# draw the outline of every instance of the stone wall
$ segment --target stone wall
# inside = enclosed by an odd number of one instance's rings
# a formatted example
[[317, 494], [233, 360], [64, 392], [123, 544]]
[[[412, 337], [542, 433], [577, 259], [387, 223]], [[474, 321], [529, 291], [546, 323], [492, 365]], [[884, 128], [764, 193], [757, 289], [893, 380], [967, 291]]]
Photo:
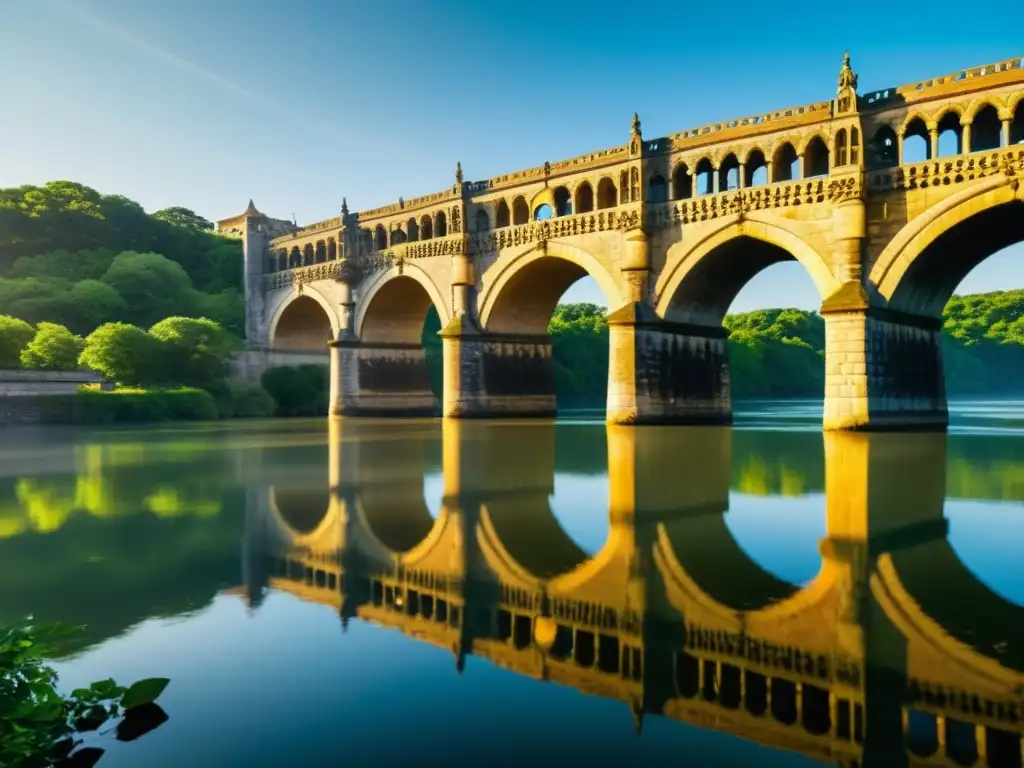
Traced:
[[0, 370], [0, 425], [37, 423], [54, 419], [43, 418], [45, 414], [71, 407], [73, 394], [83, 385], [99, 385], [102, 389], [111, 387], [99, 374], [89, 371], [46, 371]]

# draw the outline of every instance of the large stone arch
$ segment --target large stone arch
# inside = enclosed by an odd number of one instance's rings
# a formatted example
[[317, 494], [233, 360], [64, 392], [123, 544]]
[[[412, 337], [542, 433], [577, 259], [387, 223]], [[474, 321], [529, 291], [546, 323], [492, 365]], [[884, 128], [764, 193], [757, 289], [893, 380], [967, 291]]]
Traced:
[[[268, 327], [267, 341], [270, 348], [322, 352], [326, 354], [327, 344], [332, 338], [336, 338], [340, 327], [337, 315], [324, 295], [311, 286], [303, 286], [301, 290], [297, 288], [293, 289], [279, 302]], [[318, 314], [317, 305], [322, 312]], [[326, 319], [326, 323], [319, 322]]]
[[[393, 266], [374, 277], [362, 290], [355, 317], [355, 333], [360, 340], [413, 342], [419, 343], [426, 314], [432, 304], [437, 311], [443, 328], [450, 321], [451, 313], [444, 295], [427, 272], [419, 266], [406, 262], [401, 267]], [[369, 316], [372, 324], [367, 340], [367, 321]], [[390, 329], [381, 326], [378, 321], [388, 322]], [[382, 338], [371, 338], [377, 335]]]
[[869, 282], [891, 308], [915, 314], [939, 317], [946, 302], [959, 283], [973, 267], [995, 252], [1024, 239], [1024, 186], [1012, 184], [1015, 178], [1006, 174], [991, 177], [942, 201], [908, 223], [885, 248], [871, 268]]
[[268, 490], [267, 504], [270, 520], [278, 545], [288, 549], [308, 549], [314, 551], [327, 551], [338, 545], [339, 514], [337, 509], [332, 503], [330, 492], [326, 487], [322, 489], [312, 489], [306, 486], [296, 487], [282, 487], [273, 484]]
[[[682, 301], [692, 302], [694, 314], [701, 315], [704, 325], [719, 325], [734, 297], [756, 274], [774, 263], [795, 259], [803, 266], [823, 299], [839, 287], [827, 258], [801, 236], [777, 224], [766, 221], [735, 218], [693, 242], [684, 241], [671, 246], [666, 256], [666, 265], [655, 284], [654, 301], [657, 314], [666, 319], [672, 319], [673, 305]], [[745, 244], [755, 244], [753, 249], [744, 252], [740, 249]]]
[[[478, 310], [481, 326], [487, 330], [508, 332], [512, 331], [545, 334], [551, 313], [566, 289], [577, 280], [588, 275], [595, 280], [607, 298], [609, 307], [613, 308], [625, 303], [628, 293], [620, 274], [616, 274], [600, 259], [578, 247], [561, 243], [548, 242], [546, 246], [539, 245], [519, 253], [502, 255], [487, 271], [491, 274], [479, 296]], [[523, 322], [516, 322], [513, 315]], [[510, 325], [521, 326], [509, 329]], [[544, 325], [539, 326], [541, 317]]]

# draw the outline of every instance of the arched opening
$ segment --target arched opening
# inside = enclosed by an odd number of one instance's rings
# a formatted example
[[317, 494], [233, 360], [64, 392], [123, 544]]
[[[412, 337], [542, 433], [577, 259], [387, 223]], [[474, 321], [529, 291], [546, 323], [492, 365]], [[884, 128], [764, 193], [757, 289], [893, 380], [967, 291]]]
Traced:
[[947, 157], [962, 154], [963, 150], [963, 134], [959, 114], [953, 111], [949, 111], [939, 121], [937, 126], [938, 132], [938, 157]]
[[932, 159], [930, 136], [926, 123], [922, 118], [916, 117], [908, 123], [904, 130], [902, 140], [903, 145], [902, 154], [902, 164], [911, 164]]
[[499, 229], [510, 226], [511, 220], [511, 213], [507, 202], [502, 198], [498, 203], [496, 209], [496, 218], [495, 227]]
[[435, 214], [434, 221], [433, 232], [436, 237], [445, 237], [447, 234], [447, 220], [444, 211], [439, 211]]
[[649, 203], [662, 203], [668, 201], [668, 186], [665, 178], [660, 174], [654, 174], [649, 180], [647, 196]]
[[860, 154], [861, 150], [861, 144], [860, 131], [858, 127], [855, 126], [850, 129], [850, 151], [849, 160], [850, 164], [858, 164], [861, 160]]
[[478, 208], [474, 215], [475, 225], [475, 231], [478, 233], [487, 233], [490, 229], [490, 221], [486, 210], [482, 208]]
[[695, 196], [699, 196], [714, 193], [714, 168], [710, 159], [704, 157], [695, 166], [695, 173], [694, 192]]
[[[913, 351], [923, 357], [912, 365], [922, 369], [916, 380], [929, 392], [943, 392], [950, 399], [1020, 393], [1019, 381], [1024, 374], [1024, 357], [1018, 341], [1019, 311], [1013, 281], [1024, 247], [1024, 203], [1013, 200], [984, 209], [950, 226], [919, 251], [915, 248], [909, 266], [894, 265], [880, 283], [892, 309], [932, 320], [937, 327], [927, 346]], [[909, 368], [912, 358], [909, 351], [901, 357]]]
[[680, 163], [675, 166], [672, 177], [672, 192], [674, 200], [690, 199], [693, 195], [693, 178], [685, 164]]
[[737, 414], [753, 400], [820, 400], [824, 394], [825, 321], [816, 313], [822, 298], [807, 269], [788, 251], [770, 242], [744, 235], [725, 240], [690, 267], [671, 295], [666, 295], [658, 308], [666, 320], [690, 326], [699, 357], [691, 366], [693, 381], [684, 383], [687, 390], [693, 388], [712, 398], [731, 391]]
[[583, 408], [603, 411], [607, 395], [609, 340], [606, 316], [609, 300], [580, 263], [551, 255], [534, 259], [520, 267], [496, 287], [497, 292], [482, 309], [482, 320], [488, 332], [517, 339], [502, 354], [487, 362], [487, 388], [522, 403], [535, 402], [544, 404], [544, 409], [563, 408]]
[[521, 196], [516, 196], [513, 201], [513, 225], [519, 225], [528, 223], [530, 218], [529, 209], [525, 198]]
[[723, 192], [738, 189], [740, 185], [740, 169], [739, 162], [735, 154], [730, 153], [722, 161], [718, 170], [718, 189]]
[[1015, 144], [1024, 143], [1024, 98], [1017, 103], [1013, 119], [1011, 123], [1010, 136], [1010, 143]]
[[294, 532], [301, 535], [311, 534], [318, 528], [330, 509], [330, 495], [327, 489], [314, 488], [307, 486], [282, 487], [275, 484], [272, 488], [273, 502], [282, 520]]
[[870, 154], [868, 161], [871, 168], [878, 169], [897, 166], [899, 162], [898, 138], [894, 129], [887, 125], [882, 125], [876, 131], [871, 141]]
[[556, 216], [563, 216], [572, 215], [573, 211], [572, 198], [568, 189], [564, 186], [560, 186], [554, 190], [555, 210]]
[[327, 253], [326, 244], [322, 241], [317, 241], [315, 248], [315, 263], [322, 263], [327, 261]]
[[333, 238], [328, 240], [327, 247], [327, 261], [333, 261], [337, 259], [337, 244]]
[[[359, 436], [356, 480], [359, 488], [357, 503], [367, 526], [375, 538], [392, 553], [406, 553], [422, 544], [436, 524], [425, 496], [424, 478], [429, 472], [431, 454], [437, 450], [438, 432], [428, 427], [379, 420], [371, 425], [360, 425], [366, 434], [355, 433]], [[411, 602], [414, 598], [410, 589], [402, 598]]]
[[614, 181], [609, 177], [603, 177], [598, 184], [597, 196], [598, 198], [597, 204], [599, 209], [605, 209], [617, 206], [617, 191]]
[[619, 175], [619, 183], [618, 190], [621, 194], [617, 202], [625, 203], [629, 203], [629, 180], [630, 178], [628, 170], [622, 170]]
[[577, 187], [576, 194], [576, 200], [575, 209], [577, 213], [586, 213], [594, 210], [594, 198], [593, 189], [589, 182], [584, 181]]
[[930, 757], [937, 752], [939, 745], [938, 723], [934, 714], [912, 708], [907, 711], [907, 723], [905, 731], [905, 739], [907, 747], [913, 755], [924, 758]]
[[406, 235], [399, 225], [392, 230], [390, 234], [390, 243], [392, 246], [406, 243]]
[[314, 263], [314, 246], [311, 244], [306, 244], [303, 249], [302, 263], [305, 267]]
[[382, 224], [378, 224], [375, 228], [374, 233], [374, 249], [378, 251], [385, 250], [388, 244], [387, 233]]
[[764, 185], [768, 183], [768, 174], [767, 161], [763, 152], [759, 149], [754, 149], [748, 156], [745, 165], [745, 186], [750, 187]]
[[320, 353], [327, 356], [327, 344], [333, 337], [331, 322], [325, 311], [317, 301], [307, 296], [298, 296], [286, 306], [278, 320], [271, 339], [271, 348], [276, 349]]
[[294, 246], [291, 250], [289, 257], [289, 268], [296, 268], [302, 266], [302, 256], [298, 247]]
[[972, 152], [998, 149], [1002, 141], [1002, 123], [999, 117], [998, 111], [993, 105], [987, 105], [975, 114], [971, 127], [970, 146], [968, 151]]
[[289, 265], [288, 260], [288, 252], [283, 249], [278, 251], [277, 258], [277, 267], [278, 271], [283, 271], [287, 269]]
[[420, 225], [420, 238], [423, 240], [428, 240], [432, 238], [433, 234], [433, 226], [431, 217], [428, 215], [421, 216]]
[[552, 207], [548, 203], [543, 203], [535, 207], [533, 216], [534, 220], [541, 221], [549, 219], [554, 215]]
[[418, 280], [408, 275], [399, 275], [391, 278], [371, 295], [358, 327], [359, 340], [368, 351], [359, 358], [359, 381], [361, 390], [374, 393], [379, 397], [398, 398], [410, 393], [420, 398], [437, 397], [440, 391], [441, 339], [436, 335], [441, 326], [439, 316], [428, 291]]
[[848, 141], [846, 129], [844, 128], [838, 131], [835, 138], [834, 158], [835, 166], [839, 167], [847, 165], [848, 161]]
[[772, 163], [772, 182], [781, 182], [795, 180], [800, 178], [799, 160], [795, 148], [789, 142], [785, 142], [774, 151]]
[[819, 136], [814, 136], [806, 146], [804, 152], [804, 178], [811, 178], [828, 175], [830, 167], [829, 150], [823, 139]]
[[407, 232], [407, 242], [415, 242], [419, 240], [419, 226], [415, 217], [411, 217], [406, 224]]

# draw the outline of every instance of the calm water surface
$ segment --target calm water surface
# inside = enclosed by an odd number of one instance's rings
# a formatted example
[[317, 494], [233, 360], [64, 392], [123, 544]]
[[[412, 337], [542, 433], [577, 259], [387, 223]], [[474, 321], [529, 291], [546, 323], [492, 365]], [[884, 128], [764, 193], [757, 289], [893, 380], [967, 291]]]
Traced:
[[87, 627], [57, 664], [67, 689], [101, 679], [171, 678], [161, 703], [171, 720], [133, 744], [106, 741], [102, 766], [257, 766], [503, 764], [878, 765], [1020, 765], [1024, 696], [1024, 401], [955, 403], [949, 435], [821, 435], [819, 403], [748, 403], [732, 428], [610, 428], [582, 413], [557, 422], [289, 421], [96, 430], [10, 429], [0, 433], [0, 622], [31, 614]]

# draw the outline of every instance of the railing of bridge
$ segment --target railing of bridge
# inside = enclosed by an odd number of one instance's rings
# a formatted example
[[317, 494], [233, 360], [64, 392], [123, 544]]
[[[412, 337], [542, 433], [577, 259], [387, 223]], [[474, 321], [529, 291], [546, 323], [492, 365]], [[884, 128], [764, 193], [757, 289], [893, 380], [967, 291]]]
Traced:
[[868, 173], [868, 187], [871, 192], [882, 193], [899, 190], [922, 189], [937, 186], [957, 185], [978, 179], [1002, 174], [1008, 177], [1024, 177], [1024, 145], [1014, 145], [1009, 147], [941, 158], [874, 171]]
[[835, 203], [859, 197], [861, 192], [861, 182], [856, 174], [836, 179], [826, 176], [794, 181], [779, 182], [660, 203], [649, 203], [646, 224], [653, 229], [695, 223], [747, 212], [825, 203]]
[[1024, 69], [1024, 57], [1015, 57], [995, 63], [966, 69], [945, 75], [926, 79], [903, 85], [873, 91], [858, 97], [858, 101], [862, 106], [877, 110], [886, 107], [899, 100], [905, 100], [908, 95], [912, 95], [933, 87], [975, 78], [981, 78], [1016, 69]]
[[265, 275], [263, 279], [264, 290], [274, 290], [324, 280], [338, 280], [345, 276], [345, 272], [352, 268], [345, 261], [334, 260], [315, 264], [291, 268]]

